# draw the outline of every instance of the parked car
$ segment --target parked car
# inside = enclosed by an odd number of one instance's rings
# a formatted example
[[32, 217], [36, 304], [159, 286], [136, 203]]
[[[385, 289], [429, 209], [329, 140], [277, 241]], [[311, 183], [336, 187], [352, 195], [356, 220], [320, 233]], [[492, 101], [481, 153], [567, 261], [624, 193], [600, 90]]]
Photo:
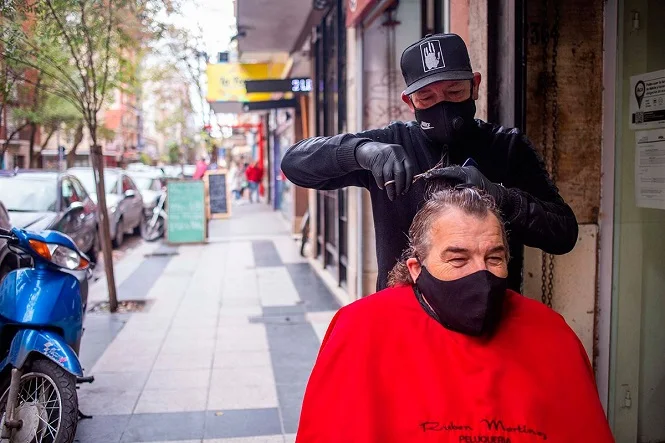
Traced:
[[152, 171], [153, 167], [140, 162], [135, 162], [127, 165], [126, 168], [127, 171]]
[[[85, 252], [92, 260], [96, 258], [98, 247], [96, 204], [77, 178], [68, 173], [51, 171], [40, 171], [22, 170], [12, 174], [0, 176], [0, 194], [8, 214], [11, 226], [34, 231], [41, 231], [47, 229], [63, 232], [71, 238], [80, 250]], [[1, 252], [0, 259], [4, 259]], [[0, 268], [4, 265], [0, 261]]]
[[182, 175], [184, 178], [191, 179], [193, 176], [196, 170], [196, 165], [183, 165], [182, 170]]
[[[0, 239], [0, 282], [7, 273], [16, 267], [13, 263], [9, 263], [11, 259], [6, 259], [10, 251], [8, 249], [6, 245], [7, 241]], [[4, 205], [0, 200], [0, 229], [11, 229], [11, 224], [9, 214]]]
[[[130, 233], [139, 234], [141, 223], [143, 219], [143, 204], [141, 194], [133, 181], [126, 172], [121, 169], [111, 168], [105, 168], [104, 173], [106, 203], [109, 214], [110, 235], [116, 248], [123, 243], [125, 234]], [[97, 202], [97, 195], [93, 172], [92, 168], [76, 167], [67, 171], [77, 177], [87, 189], [93, 199]]]
[[[128, 172], [141, 192], [143, 200], [144, 216], [144, 222], [142, 225], [141, 235], [144, 240], [151, 241], [155, 241], [163, 235], [166, 218], [165, 214], [166, 192], [166, 181], [167, 177], [159, 170], [153, 170], [152, 172], [140, 171]], [[155, 210], [158, 215], [154, 219]]]
[[183, 172], [182, 166], [180, 165], [164, 165], [159, 167], [159, 168], [164, 174], [167, 178], [178, 178], [182, 176]]
[[144, 213], [147, 214], [152, 215], [152, 210], [155, 206], [164, 190], [166, 184], [164, 174], [157, 170], [147, 171], [129, 171], [127, 172], [141, 193], [143, 201]]

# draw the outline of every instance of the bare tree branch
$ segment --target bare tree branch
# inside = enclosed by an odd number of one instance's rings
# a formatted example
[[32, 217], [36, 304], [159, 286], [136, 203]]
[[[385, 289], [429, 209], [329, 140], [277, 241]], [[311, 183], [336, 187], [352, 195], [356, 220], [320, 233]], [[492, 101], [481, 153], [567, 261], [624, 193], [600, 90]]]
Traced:
[[[56, 75], [49, 72], [44, 67], [28, 61], [24, 58], [17, 58], [10, 55], [5, 55], [6, 59], [19, 63], [43, 73], [52, 79], [61, 84], [62, 87], [69, 91], [72, 95], [68, 100], [75, 100], [80, 103], [84, 103], [85, 99], [81, 94], [79, 90], [69, 85], [61, 78]], [[25, 77], [18, 76], [14, 78], [30, 83], [26, 77]], [[65, 95], [67, 94], [61, 91], [59, 96]]]
[[44, 150], [48, 144], [50, 140], [57, 130], [58, 129], [56, 125], [52, 125], [49, 129], [46, 137], [41, 146], [40, 152]]
[[[21, 40], [22, 43], [27, 45], [34, 51], [39, 54], [39, 58], [43, 58], [47, 62], [49, 63], [60, 72], [63, 76], [71, 85], [73, 89], [78, 92], [79, 90], [79, 86], [72, 78], [69, 73], [67, 73], [61, 65], [62, 62], [54, 59], [45, 52], [33, 44], [30, 40], [26, 38]], [[0, 42], [5, 44], [9, 43], [8, 41], [0, 37]], [[34, 66], [36, 70], [37, 69], [42, 69]], [[24, 62], [23, 59], [19, 61]]]
[[[85, 91], [83, 95], [88, 95], [89, 91], [86, 79], [86, 74], [78, 57], [75, 50], [75, 46], [71, 38], [66, 31], [66, 28], [64, 24], [60, 19], [57, 14], [51, 0], [43, 0], [48, 6], [50, 11], [53, 18], [56, 22], [61, 32], [67, 43], [68, 48], [74, 60], [80, 75], [83, 81]], [[110, 2], [113, 0], [107, 0]]]
[[106, 93], [107, 82], [109, 74], [110, 54], [110, 47], [111, 35], [113, 20], [113, 9], [109, 1], [109, 7], [108, 14], [109, 12], [107, 32], [105, 43], [105, 54], [103, 59], [104, 67], [104, 72], [102, 80], [102, 86], [100, 92], [102, 100]]
[[30, 123], [27, 120], [25, 123], [17, 128], [12, 132], [10, 133], [0, 148], [0, 157], [4, 157], [4, 155], [14, 137], [22, 130], [27, 127]]
[[[92, 94], [91, 96], [93, 108], [98, 111], [98, 97], [97, 82], [94, 58], [95, 47], [92, 41], [86, 17], [85, 2], [87, 0], [79, 0], [79, 6], [81, 14], [81, 23], [84, 37], [86, 41], [86, 50], [88, 61], [87, 67], [89, 76], [91, 80], [91, 88]], [[109, 5], [112, 3], [109, 0]]]
[[84, 113], [84, 109], [82, 104], [67, 94], [57, 89], [54, 89], [49, 86], [44, 86], [42, 83], [41, 85], [25, 77], [20, 79], [21, 81], [33, 86], [55, 96], [59, 97], [65, 100], [69, 103], [73, 105], [79, 112]]

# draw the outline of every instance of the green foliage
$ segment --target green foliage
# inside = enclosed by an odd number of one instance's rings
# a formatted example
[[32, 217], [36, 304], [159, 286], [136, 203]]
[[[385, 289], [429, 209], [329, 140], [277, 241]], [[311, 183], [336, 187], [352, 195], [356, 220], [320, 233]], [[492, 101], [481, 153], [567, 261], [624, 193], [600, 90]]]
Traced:
[[141, 152], [140, 155], [140, 161], [144, 164], [149, 166], [153, 164], [152, 158], [147, 154], [145, 152]]
[[[113, 88], [130, 89], [136, 87], [137, 70], [141, 49], [147, 41], [159, 35], [162, 27], [156, 18], [163, 11], [173, 10], [177, 5], [167, 0], [36, 0], [20, 2], [3, 0], [0, 39], [0, 58], [9, 66], [4, 71], [15, 75], [0, 75], [0, 80], [20, 77], [20, 81], [67, 101], [78, 110], [84, 119], [94, 142], [97, 143], [97, 115]], [[9, 89], [5, 80], [0, 82], [0, 93]], [[37, 120], [42, 117], [25, 114]], [[41, 81], [35, 81], [34, 72]]]
[[99, 139], [107, 141], [111, 141], [115, 138], [116, 134], [116, 132], [111, 129], [110, 129], [103, 125], [98, 126], [98, 135]]
[[170, 142], [168, 146], [168, 160], [170, 164], [176, 164], [179, 162], [180, 158], [180, 149], [178, 143], [174, 142]]

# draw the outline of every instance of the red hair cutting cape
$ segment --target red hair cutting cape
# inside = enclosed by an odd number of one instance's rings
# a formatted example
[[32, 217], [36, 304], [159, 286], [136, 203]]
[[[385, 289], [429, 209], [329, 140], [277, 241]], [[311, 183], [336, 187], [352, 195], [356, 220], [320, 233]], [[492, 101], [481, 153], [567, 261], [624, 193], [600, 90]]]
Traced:
[[345, 443], [374, 442], [542, 443], [605, 443], [614, 441], [598, 397], [591, 366], [579, 340], [560, 315], [539, 303], [509, 291], [504, 306], [504, 315], [498, 331], [491, 339], [470, 337], [446, 329], [429, 316], [419, 304], [410, 286], [388, 289], [342, 308], [334, 318], [326, 334], [306, 390], [296, 443], [325, 442]]

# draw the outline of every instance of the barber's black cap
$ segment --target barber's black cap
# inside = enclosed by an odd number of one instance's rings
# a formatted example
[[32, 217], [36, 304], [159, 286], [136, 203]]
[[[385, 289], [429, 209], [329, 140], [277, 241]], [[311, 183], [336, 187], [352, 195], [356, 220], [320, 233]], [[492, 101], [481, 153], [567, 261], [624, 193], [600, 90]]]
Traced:
[[464, 80], [473, 79], [473, 73], [467, 48], [462, 38], [455, 34], [437, 34], [429, 35], [406, 48], [402, 54], [400, 63], [403, 76], [407, 86], [405, 93], [410, 94], [432, 83], [445, 80]]

